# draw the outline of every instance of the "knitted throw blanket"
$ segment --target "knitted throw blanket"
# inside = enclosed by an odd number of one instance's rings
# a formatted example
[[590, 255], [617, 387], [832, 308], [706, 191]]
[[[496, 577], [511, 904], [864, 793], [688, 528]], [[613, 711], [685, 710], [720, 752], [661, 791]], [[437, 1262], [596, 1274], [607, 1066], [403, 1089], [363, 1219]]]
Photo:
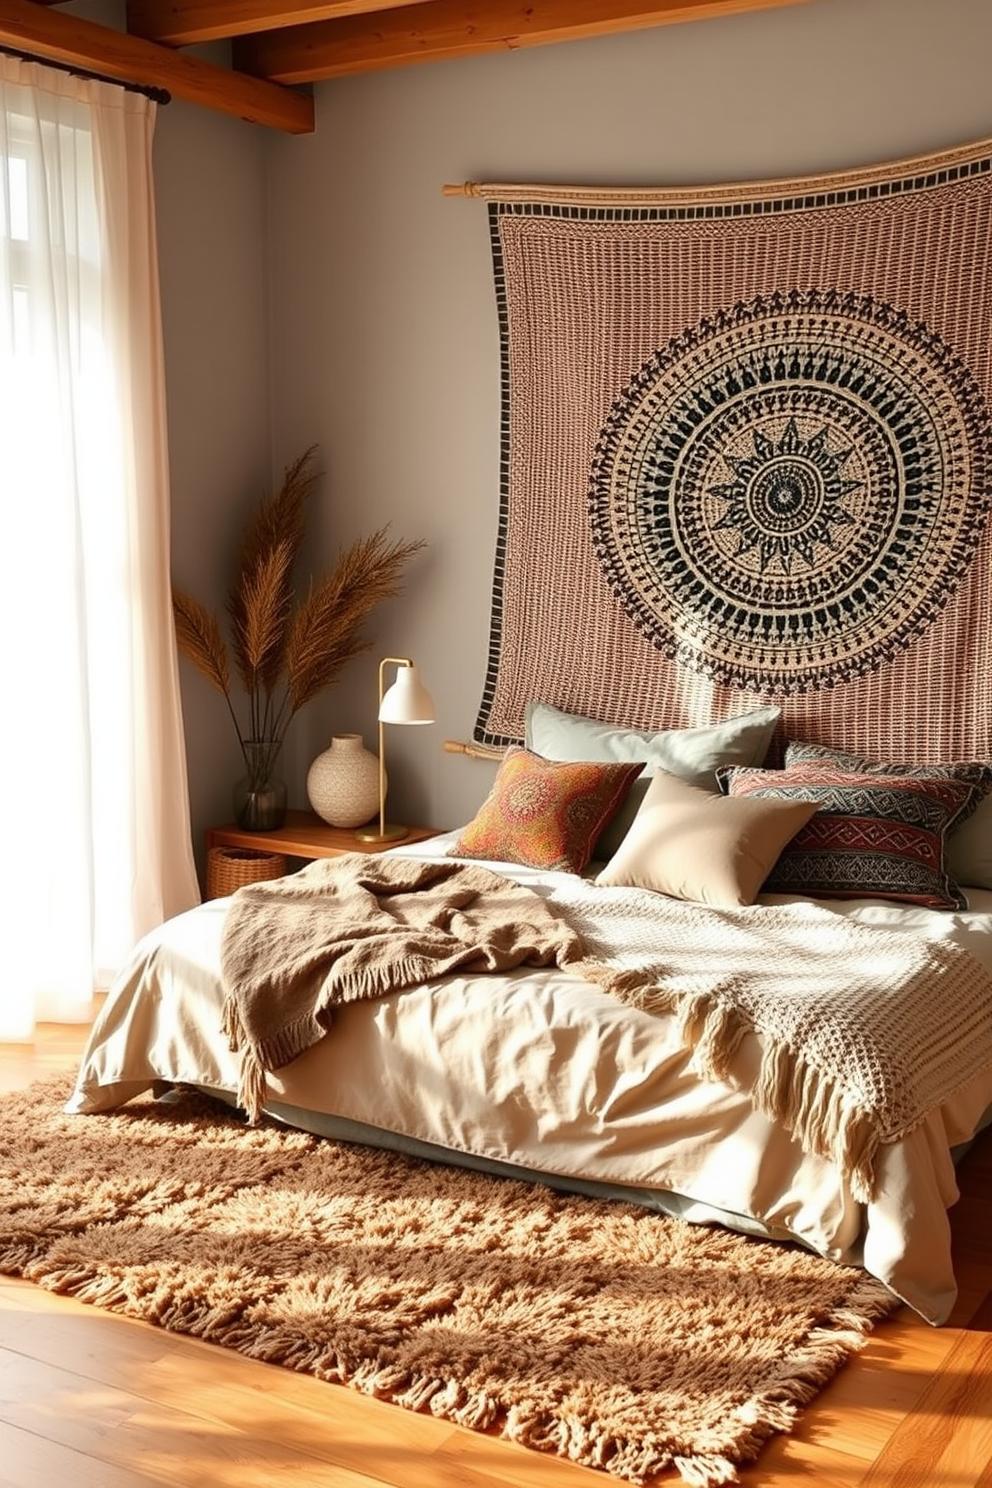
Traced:
[[375, 996], [458, 970], [500, 971], [525, 963], [538, 966], [579, 960], [582, 945], [563, 917], [548, 910], [538, 894], [482, 867], [354, 853], [312, 863], [293, 875], [240, 888], [232, 897], [222, 930], [221, 967], [226, 992], [223, 1029], [233, 1049], [242, 1051], [239, 1103], [256, 1120], [265, 1096], [265, 1070], [282, 1067], [317, 1042], [327, 1031], [334, 1006]]
[[788, 1129], [805, 1150], [837, 1164], [858, 1200], [869, 1201], [875, 1192], [874, 1164], [879, 1146], [904, 1136], [977, 1075], [992, 1068], [992, 979], [972, 953], [951, 942], [864, 924], [807, 901], [719, 910], [631, 889], [591, 888], [579, 880], [555, 888], [547, 903], [564, 914], [586, 943], [587, 959], [576, 969], [627, 1003], [651, 1012], [675, 1013], [697, 1072], [705, 1078], [733, 1081], [731, 1064], [745, 1034], [755, 1032], [761, 1039], [761, 1068], [748, 1094], [756, 1108]]

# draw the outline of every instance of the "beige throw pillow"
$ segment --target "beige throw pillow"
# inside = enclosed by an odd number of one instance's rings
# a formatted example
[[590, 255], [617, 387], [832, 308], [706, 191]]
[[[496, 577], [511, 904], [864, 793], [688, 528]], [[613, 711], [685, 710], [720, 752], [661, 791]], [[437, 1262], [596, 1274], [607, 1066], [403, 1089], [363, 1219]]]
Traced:
[[595, 880], [601, 886], [635, 886], [677, 898], [722, 907], [753, 904], [764, 881], [788, 842], [816, 813], [817, 803], [717, 796], [670, 773], [661, 770], [652, 777], [639, 811], [616, 853]]

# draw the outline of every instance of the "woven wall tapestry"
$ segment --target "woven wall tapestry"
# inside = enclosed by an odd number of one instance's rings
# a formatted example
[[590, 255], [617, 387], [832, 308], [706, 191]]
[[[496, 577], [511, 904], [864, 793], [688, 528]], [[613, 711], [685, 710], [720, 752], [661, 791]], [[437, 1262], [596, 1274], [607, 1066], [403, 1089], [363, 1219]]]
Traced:
[[761, 701], [780, 703], [787, 735], [882, 756], [936, 761], [992, 754], [992, 602], [989, 516], [992, 478], [992, 140], [911, 161], [821, 177], [701, 189], [608, 190], [475, 186], [464, 189], [488, 200], [502, 353], [501, 507], [488, 670], [475, 735], [484, 744], [519, 741], [528, 700], [639, 728], [686, 727], [729, 716]]

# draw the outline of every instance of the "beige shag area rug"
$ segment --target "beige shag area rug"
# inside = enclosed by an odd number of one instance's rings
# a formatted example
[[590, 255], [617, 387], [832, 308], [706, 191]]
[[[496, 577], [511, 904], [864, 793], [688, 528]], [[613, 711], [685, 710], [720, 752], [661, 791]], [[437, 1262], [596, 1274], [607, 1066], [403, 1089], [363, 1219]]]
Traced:
[[168, 1103], [141, 1098], [111, 1115], [65, 1116], [68, 1082], [52, 1078], [0, 1099], [0, 1269], [94, 1304], [334, 1382], [641, 1483], [676, 1469], [686, 1483], [704, 1488], [735, 1481], [737, 1465], [753, 1460], [771, 1434], [789, 1431], [799, 1411], [862, 1344], [872, 1324], [895, 1306], [882, 1286], [856, 1270], [838, 1268], [798, 1249], [668, 1220], [632, 1205], [594, 1201], [312, 1137], [271, 1124], [247, 1128], [233, 1112], [189, 1092]]

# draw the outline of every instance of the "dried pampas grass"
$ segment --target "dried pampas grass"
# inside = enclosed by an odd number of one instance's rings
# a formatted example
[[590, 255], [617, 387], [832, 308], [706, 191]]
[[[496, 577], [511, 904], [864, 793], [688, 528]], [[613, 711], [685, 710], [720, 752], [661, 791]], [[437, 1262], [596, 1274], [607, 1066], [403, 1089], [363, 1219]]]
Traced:
[[[389, 541], [387, 527], [359, 539], [341, 552], [331, 570], [298, 601], [294, 573], [306, 532], [306, 505], [320, 476], [313, 468], [313, 446], [286, 468], [280, 489], [271, 499], [264, 499], [242, 538], [237, 575], [227, 600], [230, 644], [226, 641], [218, 615], [182, 589], [173, 589], [173, 605], [178, 646], [182, 653], [224, 697], [238, 734], [249, 775], [269, 775], [295, 713], [335, 680], [346, 663], [371, 645], [364, 625], [380, 602], [401, 593], [404, 566], [425, 545], [420, 541]], [[232, 694], [232, 663], [245, 695], [247, 716], [240, 720]]]

